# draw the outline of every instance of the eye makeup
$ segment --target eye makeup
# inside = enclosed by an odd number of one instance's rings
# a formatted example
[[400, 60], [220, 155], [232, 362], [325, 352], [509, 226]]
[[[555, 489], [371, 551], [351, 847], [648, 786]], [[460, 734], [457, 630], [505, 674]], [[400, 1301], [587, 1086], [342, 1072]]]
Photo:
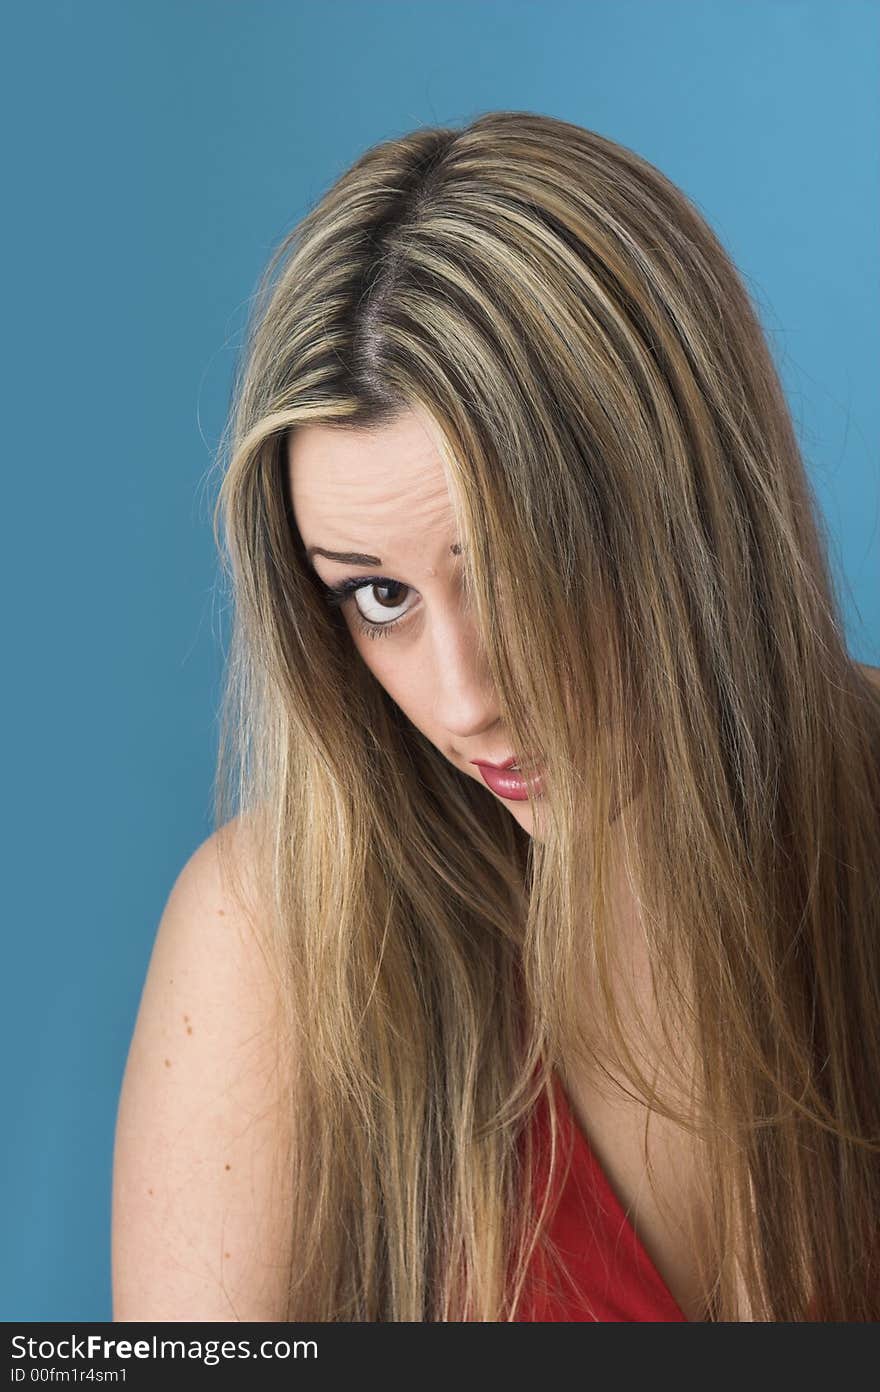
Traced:
[[[333, 587], [318, 579], [326, 602], [332, 608], [339, 608], [355, 597], [357, 591], [363, 588], [379, 588], [386, 586], [407, 591], [410, 587], [388, 577], [369, 576], [348, 578]], [[360, 632], [371, 638], [390, 635], [390, 631], [405, 621], [410, 611], [395, 619], [380, 623], [370, 621], [362, 614], [355, 601], [354, 608], [355, 624]]]

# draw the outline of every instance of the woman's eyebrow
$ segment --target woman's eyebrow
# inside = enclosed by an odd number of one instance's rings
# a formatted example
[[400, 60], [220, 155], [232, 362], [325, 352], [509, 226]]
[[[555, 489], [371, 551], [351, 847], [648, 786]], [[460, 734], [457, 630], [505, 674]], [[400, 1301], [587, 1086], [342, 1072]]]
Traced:
[[377, 566], [382, 564], [381, 558], [371, 555], [353, 552], [337, 552], [318, 546], [309, 546], [306, 551], [306, 557], [310, 560], [315, 554], [346, 564], [356, 565]]
[[[383, 564], [381, 558], [369, 554], [352, 552], [338, 552], [315, 545], [307, 547], [306, 556], [309, 561], [316, 554], [344, 564], [367, 566], [379, 566]], [[459, 555], [462, 548], [459, 542], [454, 542], [450, 547], [451, 554]]]

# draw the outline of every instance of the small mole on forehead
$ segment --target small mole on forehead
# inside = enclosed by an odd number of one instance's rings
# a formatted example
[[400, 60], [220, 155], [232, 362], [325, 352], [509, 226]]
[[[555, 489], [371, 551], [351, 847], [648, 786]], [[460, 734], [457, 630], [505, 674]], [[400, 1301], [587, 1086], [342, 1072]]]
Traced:
[[[457, 542], [450, 546], [450, 552], [454, 555], [460, 555], [462, 550], [461, 544]], [[435, 567], [431, 567], [428, 572], [429, 576], [434, 576], [438, 573]]]

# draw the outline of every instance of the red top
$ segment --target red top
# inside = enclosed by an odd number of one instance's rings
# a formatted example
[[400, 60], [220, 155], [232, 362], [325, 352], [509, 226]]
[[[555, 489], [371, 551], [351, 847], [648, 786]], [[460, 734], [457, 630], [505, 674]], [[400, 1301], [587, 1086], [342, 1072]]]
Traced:
[[[561, 1148], [557, 1186], [561, 1186], [560, 1201], [546, 1231], [571, 1279], [549, 1260], [544, 1245], [533, 1255], [518, 1317], [519, 1321], [688, 1322], [643, 1246], [573, 1114], [561, 1081], [553, 1074], [559, 1106], [559, 1143]], [[533, 1117], [537, 1146], [536, 1199], [540, 1199], [545, 1191], [549, 1118], [546, 1098], [542, 1094]], [[569, 1144], [573, 1149], [570, 1169], [563, 1179]]]

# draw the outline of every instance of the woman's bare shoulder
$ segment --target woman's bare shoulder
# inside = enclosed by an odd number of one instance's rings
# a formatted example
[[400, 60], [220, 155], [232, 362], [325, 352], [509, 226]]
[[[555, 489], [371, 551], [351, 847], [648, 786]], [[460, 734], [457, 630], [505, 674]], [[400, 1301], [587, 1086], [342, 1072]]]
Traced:
[[253, 890], [252, 841], [238, 819], [202, 841], [182, 867], [171, 890], [157, 930], [124, 1073], [116, 1125], [113, 1186], [113, 1299], [115, 1320], [273, 1320], [285, 1318], [290, 1252], [286, 1234], [290, 1203], [284, 1160], [289, 1127], [288, 1058], [280, 1051], [275, 1012], [275, 983], [253, 919], [230, 888], [228, 870], [231, 865], [245, 887]]

